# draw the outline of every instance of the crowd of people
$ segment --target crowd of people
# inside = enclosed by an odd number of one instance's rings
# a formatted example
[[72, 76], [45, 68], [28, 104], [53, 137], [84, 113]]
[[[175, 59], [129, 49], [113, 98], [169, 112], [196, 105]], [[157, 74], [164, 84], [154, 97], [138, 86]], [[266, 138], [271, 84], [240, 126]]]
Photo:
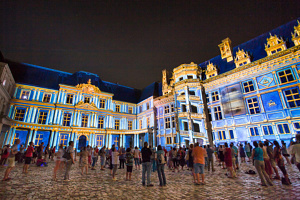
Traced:
[[[11, 179], [9, 176], [12, 170], [15, 166], [15, 162], [24, 163], [23, 170], [24, 175], [28, 173], [28, 168], [34, 164], [38, 167], [47, 167], [49, 161], [54, 161], [55, 165], [53, 171], [53, 180], [57, 181], [57, 174], [58, 170], [65, 170], [64, 177], [64, 181], [69, 181], [72, 167], [78, 159], [81, 175], [88, 174], [88, 169], [95, 170], [98, 162], [101, 170], [109, 169], [113, 181], [117, 181], [116, 175], [117, 169], [122, 169], [126, 168], [124, 175], [126, 181], [132, 181], [132, 169], [139, 170], [142, 165], [142, 185], [150, 187], [153, 186], [150, 177], [151, 173], [157, 172], [158, 180], [161, 187], [166, 186], [167, 182], [165, 172], [165, 166], [172, 172], [190, 170], [192, 175], [192, 180], [195, 185], [206, 185], [204, 173], [205, 168], [209, 171], [215, 172], [216, 163], [223, 169], [228, 169], [226, 174], [228, 178], [237, 178], [241, 163], [252, 162], [261, 180], [261, 186], [273, 186], [273, 179], [280, 179], [283, 184], [290, 185], [291, 183], [287, 170], [285, 166], [295, 164], [300, 172], [300, 133], [296, 137], [296, 142], [291, 142], [288, 148], [282, 140], [281, 147], [277, 141], [272, 142], [267, 140], [263, 142], [254, 141], [253, 146], [246, 142], [244, 146], [241, 144], [237, 147], [232, 143], [211, 147], [208, 145], [200, 146], [199, 143], [191, 144], [188, 148], [176, 147], [172, 148], [168, 151], [165, 147], [159, 146], [153, 149], [146, 141], [141, 151], [138, 147], [125, 149], [124, 147], [117, 148], [114, 144], [110, 149], [87, 146], [81, 148], [79, 153], [74, 148], [74, 142], [70, 141], [68, 147], [64, 147], [61, 143], [57, 151], [54, 147], [45, 146], [43, 142], [38, 146], [34, 146], [34, 142], [30, 142], [26, 150], [22, 145], [19, 148], [20, 140], [15, 140], [14, 146], [6, 145], [0, 151], [1, 155], [0, 166], [3, 167], [7, 165], [4, 175], [3, 181], [7, 181]], [[255, 174], [254, 170], [250, 170], [245, 173]], [[279, 170], [283, 173], [283, 177], [280, 177]], [[100, 156], [100, 163], [98, 161]]]

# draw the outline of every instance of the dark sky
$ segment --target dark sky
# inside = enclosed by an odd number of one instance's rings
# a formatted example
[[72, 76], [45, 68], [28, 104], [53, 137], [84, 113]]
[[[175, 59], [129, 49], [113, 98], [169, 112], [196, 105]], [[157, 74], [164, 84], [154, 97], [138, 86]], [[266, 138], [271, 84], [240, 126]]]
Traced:
[[161, 70], [165, 68], [170, 70], [184, 63], [194, 62], [198, 64], [203, 62], [220, 54], [218, 46], [224, 38], [229, 37], [232, 41], [234, 47], [300, 16], [300, 1], [279, 0], [217, 1], [208, 0], [204, 1], [175, 0], [171, 1], [164, 0], [132, 1], [121, 0], [93, 1], [86, 0], [82, 1], [75, 0], [45, 1], [28, 1], [0, 0], [0, 49], [5, 57], [15, 61], [29, 63], [69, 72], [84, 71], [98, 74], [102, 80], [113, 82], [140, 89], [155, 81], [161, 81]]

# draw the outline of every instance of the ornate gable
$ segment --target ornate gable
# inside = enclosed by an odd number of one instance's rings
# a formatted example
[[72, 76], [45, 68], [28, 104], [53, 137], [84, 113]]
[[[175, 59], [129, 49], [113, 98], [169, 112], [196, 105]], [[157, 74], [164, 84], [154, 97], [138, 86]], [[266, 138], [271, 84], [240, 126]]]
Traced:
[[89, 103], [84, 103], [83, 101], [79, 101], [81, 102], [77, 102], [79, 103], [75, 105], [75, 108], [80, 109], [90, 110], [94, 110], [98, 111], [99, 110], [94, 103], [95, 102]]
[[243, 50], [238, 49], [238, 52], [236, 54], [235, 61], [234, 61], [237, 69], [239, 67], [245, 65], [251, 62], [249, 54], [242, 49]]
[[216, 76], [218, 75], [217, 68], [216, 66], [209, 62], [209, 64], [207, 66], [206, 73], [205, 71], [206, 75], [206, 79], [210, 78], [211, 77]]
[[267, 52], [268, 56], [272, 55], [280, 51], [286, 50], [286, 45], [285, 41], [281, 38], [279, 39], [277, 36], [277, 35], [272, 36], [270, 33], [270, 38], [267, 38], [267, 44], [265, 44], [265, 51]]
[[294, 29], [294, 33], [290, 33], [292, 34], [292, 41], [294, 42], [295, 46], [299, 45], [300, 43], [300, 24], [298, 20], [297, 23], [298, 21], [298, 26], [295, 26]]
[[222, 43], [218, 45], [220, 49], [221, 54], [221, 58], [224, 59], [226, 58], [227, 60], [227, 62], [229, 62], [233, 60], [232, 52], [231, 41], [229, 38], [225, 38], [227, 39], [222, 40]]
[[82, 90], [81, 91], [81, 92], [86, 93], [92, 94], [95, 93], [101, 93], [100, 89], [97, 87], [91, 84], [91, 79], [89, 79], [86, 85], [84, 82], [83, 84], [79, 84], [75, 87]]

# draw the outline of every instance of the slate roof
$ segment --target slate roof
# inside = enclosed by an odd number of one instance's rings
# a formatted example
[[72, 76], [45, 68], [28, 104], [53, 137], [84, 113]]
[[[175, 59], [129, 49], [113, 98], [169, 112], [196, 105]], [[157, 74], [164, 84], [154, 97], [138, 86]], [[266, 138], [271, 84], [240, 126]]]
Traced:
[[[261, 59], [267, 56], [267, 54], [265, 50], [265, 44], [267, 44], [267, 38], [271, 37], [270, 36], [270, 32], [274, 37], [275, 33], [279, 38], [283, 38], [283, 39], [286, 43], [287, 48], [293, 47], [295, 45], [294, 44], [291, 39], [291, 32], [294, 32], [294, 26], [297, 26], [298, 24], [297, 20], [299, 20], [300, 22], [300, 16], [298, 19], [291, 21], [270, 31], [259, 36], [244, 43], [232, 48], [233, 58], [237, 57], [236, 56], [236, 51], [237, 53], [238, 49], [242, 50], [242, 49], [249, 54], [251, 58], [251, 62]], [[209, 62], [214, 64], [215, 65], [216, 65], [219, 70], [218, 75], [222, 74], [228, 71], [232, 70], [236, 68], [235, 65], [234, 60], [230, 62], [227, 63], [227, 60], [221, 58], [221, 54], [217, 56], [198, 65], [202, 68], [206, 70], [206, 66], [210, 63]], [[204, 77], [203, 81], [205, 79], [205, 75]]]

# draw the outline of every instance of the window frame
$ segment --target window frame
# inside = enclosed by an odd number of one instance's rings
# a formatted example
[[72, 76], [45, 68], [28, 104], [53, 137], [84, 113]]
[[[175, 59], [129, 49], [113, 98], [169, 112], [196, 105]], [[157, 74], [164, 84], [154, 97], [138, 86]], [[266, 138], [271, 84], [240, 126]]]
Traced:
[[[16, 107], [14, 116], [14, 120], [20, 121], [24, 121], [27, 109], [28, 108], [22, 107]], [[21, 110], [25, 112], [23, 113], [19, 113], [18, 110]], [[19, 118], [22, 117], [22, 119]]]
[[[215, 106], [214, 109], [215, 121], [222, 120], [223, 119], [221, 106]], [[215, 109], [218, 108], [218, 110]]]
[[105, 99], [100, 99], [100, 103], [99, 106], [101, 109], [105, 109], [105, 105], [106, 101]]
[[171, 106], [168, 105], [164, 106], [164, 112], [165, 114], [169, 114], [170, 112], [170, 107]]
[[[288, 88], [284, 90], [283, 89], [283, 94], [287, 105], [289, 109], [290, 108], [295, 108], [300, 107], [300, 100], [299, 89], [296, 87], [292, 87], [294, 88]], [[293, 90], [297, 90], [297, 93], [293, 93]], [[288, 97], [292, 97], [292, 99], [290, 100], [289, 101]], [[288, 92], [289, 90], [290, 94], [286, 94], [286, 92]], [[291, 102], [295, 105], [293, 106], [291, 106]], [[298, 98], [295, 98], [295, 96], [298, 96]]]
[[115, 130], [120, 130], [120, 120], [119, 119], [115, 119]]
[[[285, 84], [290, 82], [295, 81], [295, 77], [293, 73], [293, 70], [290, 68], [287, 68], [280, 70], [276, 72], [278, 78], [279, 84]], [[288, 75], [292, 75], [291, 76], [293, 80], [288, 80]], [[286, 81], [284, 82], [282, 82], [281, 77], [285, 77]], [[291, 74], [287, 74], [286, 71], [288, 71], [289, 69], [290, 73]], [[282, 72], [285, 72], [283, 73], [285, 74], [281, 75], [278, 74]]]
[[100, 129], [104, 129], [104, 117], [103, 116], [99, 116], [98, 119], [98, 128]]
[[235, 132], [231, 129], [228, 130], [228, 131], [230, 139], [234, 139], [235, 138], [234, 133]]
[[[31, 92], [31, 90], [22, 90], [20, 95], [20, 99], [23, 100], [29, 100]], [[25, 94], [25, 92], [29, 94], [25, 95], [26, 94], [23, 95], [24, 92]], [[23, 96], [26, 96], [27, 96], [27, 98], [23, 98]]]
[[82, 114], [81, 119], [81, 127], [88, 127], [88, 118], [89, 116], [85, 114]]
[[[84, 96], [84, 103], [90, 103], [91, 99], [91, 97], [89, 96]], [[88, 98], [88, 102], [86, 101]]]
[[166, 117], [164, 121], [165, 123], [165, 129], [167, 129], [171, 128], [171, 125], [170, 120], [171, 122], [170, 117]]
[[[211, 93], [212, 97], [212, 102], [215, 102], [220, 100], [219, 96], [219, 92], [217, 91], [215, 91]], [[214, 101], [214, 99], [215, 99], [215, 100]]]
[[[252, 126], [254, 127], [249, 127], [250, 135], [251, 137], [260, 136], [260, 134], [257, 126]], [[254, 134], [253, 136], [251, 130], [253, 130]]]
[[[254, 96], [255, 97], [247, 98], [246, 100], [248, 111], [250, 115], [260, 114], [261, 112], [260, 105], [258, 97]], [[252, 101], [255, 99], [256, 99], [256, 102]], [[255, 103], [257, 103], [257, 106], [255, 106]], [[250, 105], [254, 106], [250, 108]], [[253, 111], [255, 113], [250, 113]], [[258, 107], [258, 111], [256, 110]], [[251, 101], [251, 102], [248, 101], [252, 100]]]
[[115, 112], [116, 110], [116, 112], [120, 112], [121, 106], [118, 104], [116, 104]]
[[74, 96], [74, 94], [68, 93], [66, 99], [66, 104], [73, 104]]
[[[281, 123], [276, 125], [277, 127], [278, 133], [281, 134], [291, 134], [291, 131], [288, 123]], [[281, 133], [280, 130], [279, 126], [282, 126], [282, 131], [283, 129], [284, 133]], [[287, 125], [288, 131], [290, 132], [286, 132], [285, 126], [283, 125]]]
[[[42, 101], [46, 103], [50, 103], [51, 101], [52, 94], [51, 93], [44, 93], [44, 95], [43, 95], [43, 100]], [[45, 99], [47, 99], [45, 100]], [[49, 95], [49, 96], [48, 96]], [[46, 100], [47, 100], [47, 101]]]
[[226, 134], [225, 130], [221, 130], [217, 132], [219, 133], [218, 134], [219, 140], [226, 140]]
[[41, 111], [40, 109], [39, 114], [39, 116], [37, 122], [39, 124], [46, 124], [48, 115], [48, 111]]
[[64, 112], [63, 119], [62, 127], [63, 126], [70, 126], [71, 118], [72, 114], [68, 112]]
[[128, 123], [128, 130], [132, 130], [132, 126], [133, 122], [129, 120]]
[[133, 107], [128, 107], [128, 112], [129, 114], [133, 114]]
[[[254, 92], [256, 89], [255, 85], [253, 80], [248, 80], [243, 82], [242, 83], [243, 89], [243, 93], [249, 93]], [[246, 88], [250, 90], [247, 92], [246, 89]], [[253, 88], [253, 90], [251, 90], [251, 85]], [[252, 85], [248, 83], [251, 82], [252, 84]], [[247, 84], [246, 86], [244, 85]]]
[[[262, 126], [263, 134], [266, 135], [274, 135], [274, 131], [272, 125], [264, 125]], [[270, 129], [271, 127], [272, 134], [270, 134]], [[267, 134], [266, 133], [265, 128], [265, 126], [267, 130]]]

